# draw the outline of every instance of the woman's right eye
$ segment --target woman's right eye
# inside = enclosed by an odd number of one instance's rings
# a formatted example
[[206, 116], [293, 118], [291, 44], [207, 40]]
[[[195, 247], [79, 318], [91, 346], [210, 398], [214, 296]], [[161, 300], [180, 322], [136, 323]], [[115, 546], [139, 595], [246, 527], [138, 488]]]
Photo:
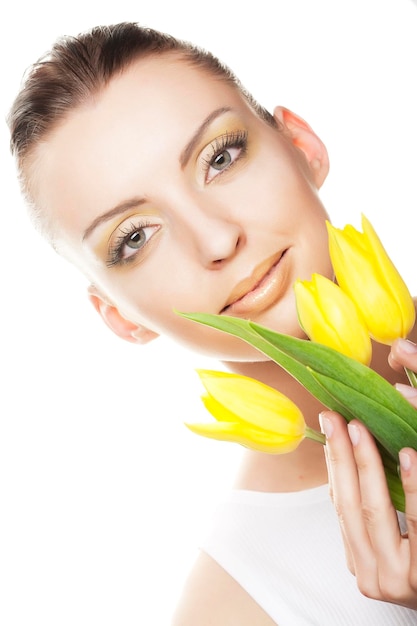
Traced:
[[122, 225], [117, 228], [111, 239], [109, 246], [109, 250], [107, 264], [109, 267], [129, 262], [136, 258], [137, 256], [155, 233], [160, 228], [160, 224], [152, 224], [146, 221], [141, 221], [138, 223], [131, 222], [126, 226]]

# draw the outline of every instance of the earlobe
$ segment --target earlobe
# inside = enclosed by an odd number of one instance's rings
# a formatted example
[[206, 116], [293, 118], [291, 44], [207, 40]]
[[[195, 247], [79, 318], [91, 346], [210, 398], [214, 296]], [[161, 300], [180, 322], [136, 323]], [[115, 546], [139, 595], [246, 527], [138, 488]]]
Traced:
[[105, 323], [116, 335], [125, 340], [134, 343], [145, 344], [159, 336], [158, 334], [139, 324], [134, 323], [125, 318], [114, 305], [107, 300], [93, 284], [88, 289], [88, 297], [93, 306]]
[[326, 179], [329, 169], [329, 162], [327, 150], [324, 144], [305, 121], [287, 108], [279, 106], [274, 109], [274, 118], [289, 136], [293, 144], [303, 152], [307, 160], [312, 175], [317, 188], [320, 188]]

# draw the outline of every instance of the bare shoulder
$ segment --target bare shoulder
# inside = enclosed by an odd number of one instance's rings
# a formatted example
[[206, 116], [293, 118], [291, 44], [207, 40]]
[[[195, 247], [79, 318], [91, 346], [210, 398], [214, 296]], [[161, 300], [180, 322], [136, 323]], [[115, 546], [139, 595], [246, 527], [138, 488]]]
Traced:
[[179, 604], [171, 622], [171, 626], [252, 626], [278, 626], [230, 575], [210, 557], [202, 552], [199, 556], [185, 584]]

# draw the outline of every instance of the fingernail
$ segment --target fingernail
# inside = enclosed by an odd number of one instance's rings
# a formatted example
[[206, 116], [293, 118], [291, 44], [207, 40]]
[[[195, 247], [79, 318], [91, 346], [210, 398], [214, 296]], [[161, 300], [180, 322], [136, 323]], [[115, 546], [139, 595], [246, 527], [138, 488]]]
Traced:
[[413, 398], [417, 397], [417, 388], [412, 387], [408, 385], [400, 383], [396, 383], [395, 388], [406, 398]]
[[411, 461], [410, 456], [407, 452], [400, 451], [399, 454], [399, 458], [401, 469], [404, 471], [409, 471], [411, 467]]
[[348, 433], [351, 440], [353, 446], [357, 446], [359, 442], [360, 438], [360, 433], [359, 429], [356, 425], [352, 424], [348, 424]]
[[320, 413], [319, 416], [319, 420], [322, 432], [324, 433], [327, 439], [330, 439], [333, 433], [333, 425], [331, 421], [322, 413]]
[[406, 339], [400, 338], [397, 344], [399, 348], [403, 351], [408, 354], [416, 354], [417, 352], [417, 345], [414, 343]]

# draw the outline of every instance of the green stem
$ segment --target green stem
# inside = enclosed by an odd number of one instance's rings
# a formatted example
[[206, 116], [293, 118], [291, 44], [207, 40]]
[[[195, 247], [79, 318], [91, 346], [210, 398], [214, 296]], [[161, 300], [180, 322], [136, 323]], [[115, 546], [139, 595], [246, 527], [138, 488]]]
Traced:
[[417, 374], [408, 368], [406, 367], [404, 368], [411, 386], [415, 388], [417, 388]]
[[324, 444], [326, 443], [326, 439], [325, 435], [307, 426], [306, 425], [305, 433], [305, 437], [318, 442]]

